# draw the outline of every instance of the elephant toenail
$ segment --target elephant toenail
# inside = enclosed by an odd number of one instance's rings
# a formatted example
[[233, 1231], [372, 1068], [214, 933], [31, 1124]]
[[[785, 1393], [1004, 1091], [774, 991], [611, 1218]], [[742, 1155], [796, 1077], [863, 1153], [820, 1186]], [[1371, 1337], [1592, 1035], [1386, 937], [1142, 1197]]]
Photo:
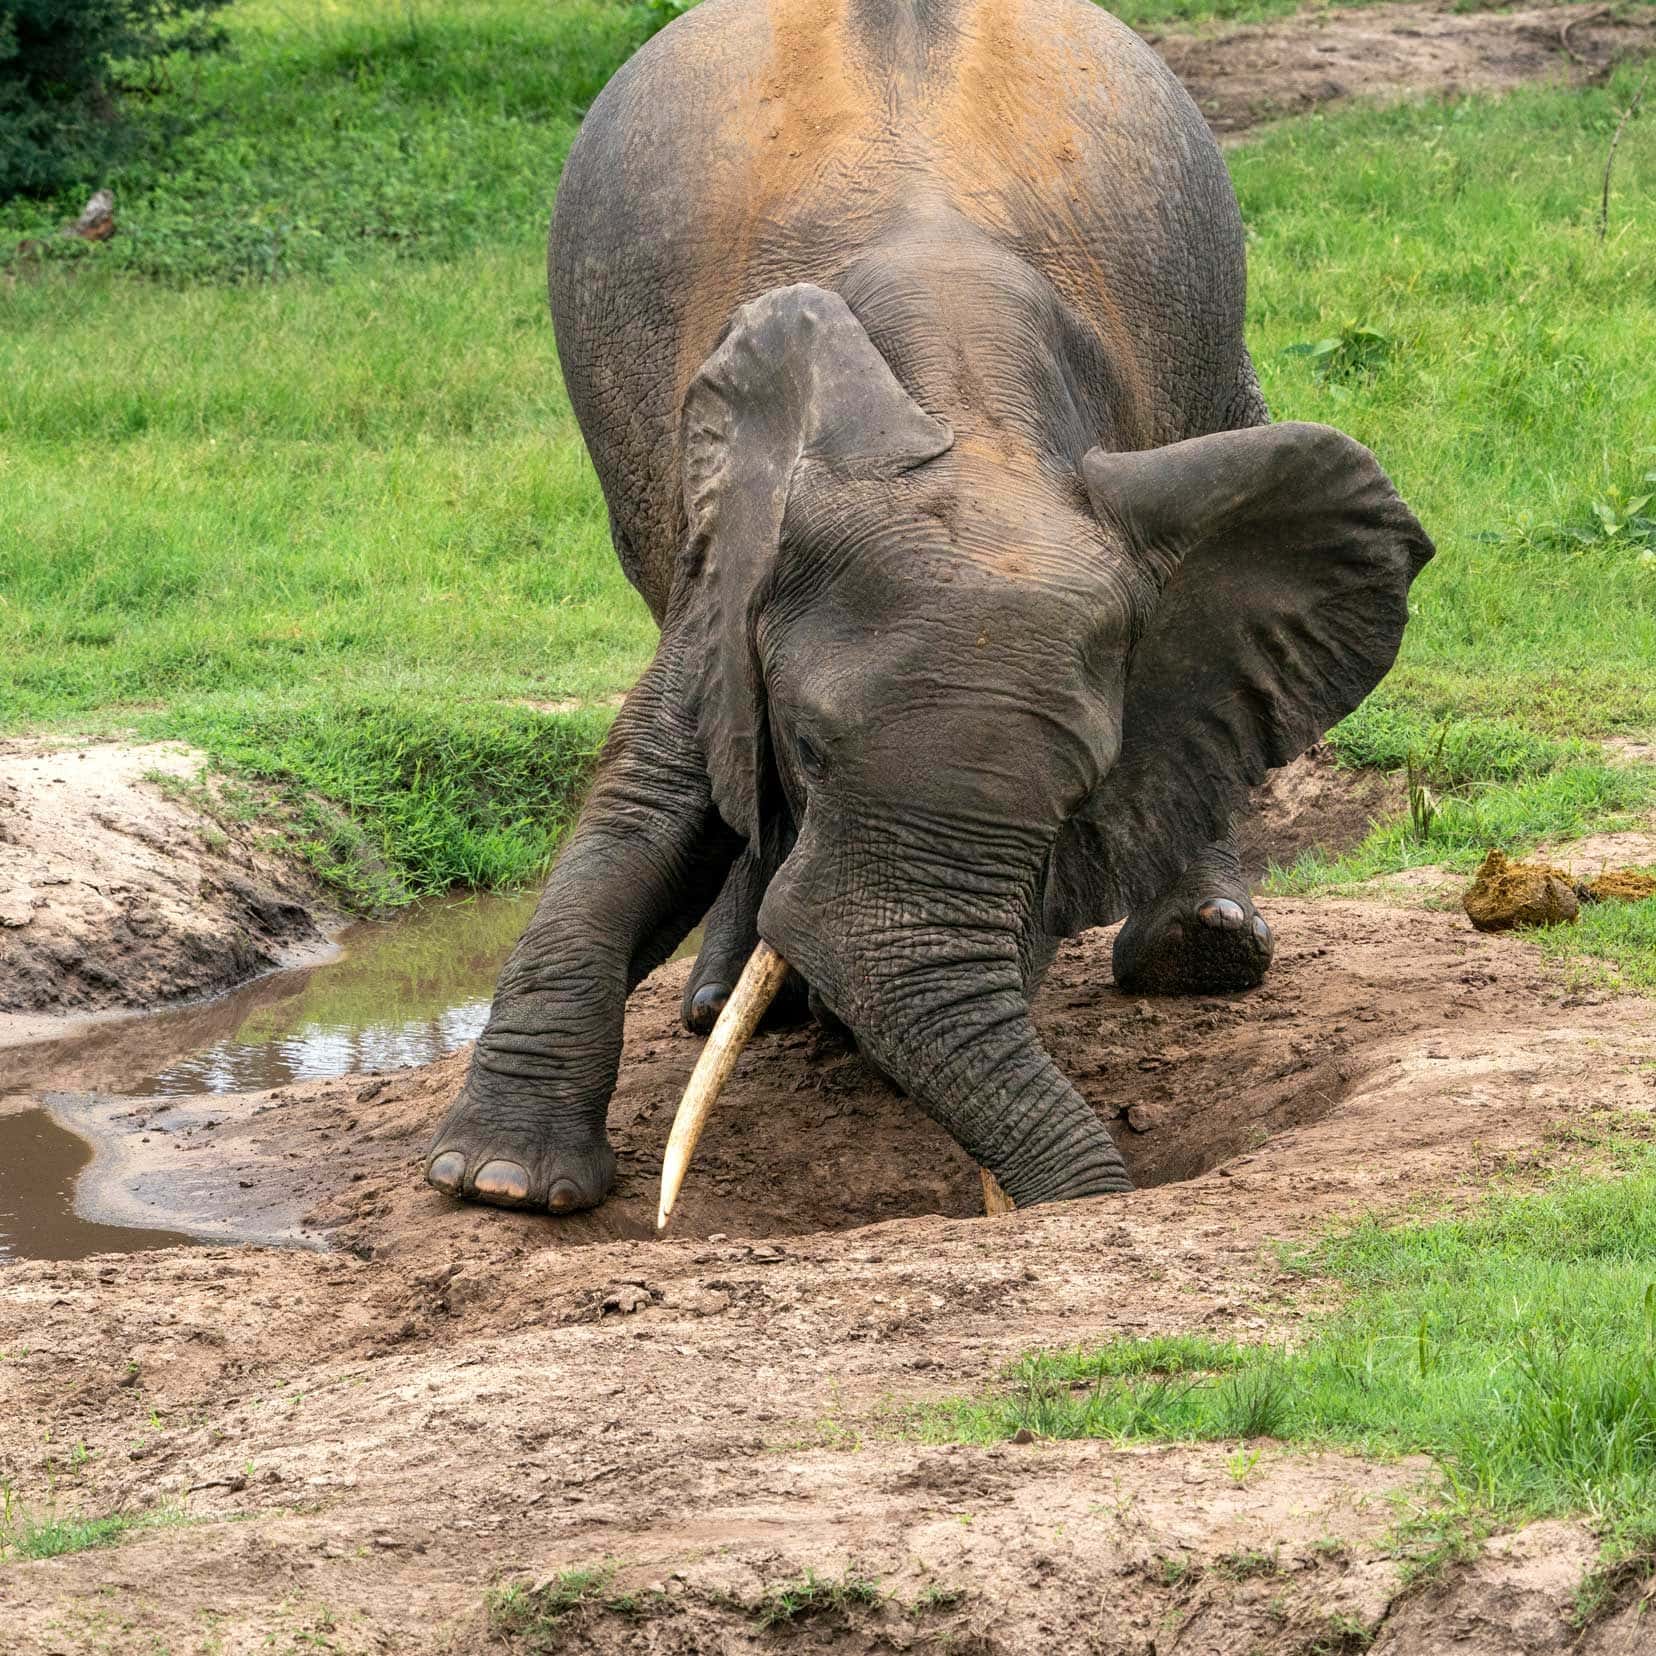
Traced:
[[475, 1181], [475, 1189], [478, 1196], [495, 1201], [520, 1202], [526, 1200], [529, 1187], [529, 1178], [526, 1169], [514, 1162], [496, 1159], [487, 1163], [480, 1169]]
[[576, 1210], [582, 1205], [580, 1191], [574, 1182], [564, 1177], [555, 1182], [548, 1196], [548, 1209], [554, 1213], [564, 1213]]
[[1242, 906], [1227, 898], [1216, 898], [1204, 902], [1197, 910], [1198, 917], [1206, 926], [1233, 931], [1243, 928], [1246, 919]]
[[1255, 937], [1262, 943], [1269, 942], [1271, 934], [1269, 926], [1262, 917], [1256, 914], [1253, 921], [1252, 926]]
[[703, 985], [698, 989], [692, 999], [693, 1010], [708, 1012], [715, 1018], [723, 1009], [729, 997], [731, 987], [721, 982], [712, 982]]
[[426, 1176], [429, 1183], [444, 1193], [451, 1195], [459, 1194], [466, 1167], [466, 1158], [460, 1151], [448, 1151], [436, 1157], [427, 1168]]

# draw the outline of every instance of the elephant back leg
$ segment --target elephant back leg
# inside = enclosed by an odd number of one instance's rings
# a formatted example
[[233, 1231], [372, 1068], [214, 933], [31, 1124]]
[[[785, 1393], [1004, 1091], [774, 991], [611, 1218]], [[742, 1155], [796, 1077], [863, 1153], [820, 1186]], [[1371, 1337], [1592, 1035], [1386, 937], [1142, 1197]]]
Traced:
[[[1218, 993], [1245, 990], [1261, 982], [1274, 954], [1275, 940], [1270, 925], [1254, 906], [1234, 834], [1204, 849], [1166, 889], [1130, 915], [1114, 944], [1113, 967], [1117, 986], [1130, 993]], [[1270, 423], [1270, 416], [1249, 357], [1244, 350], [1224, 429], [1244, 429]]]
[[1130, 916], [1115, 940], [1112, 967], [1118, 987], [1129, 993], [1199, 994], [1232, 992], [1252, 988], [1262, 980], [1274, 952], [1273, 931], [1253, 903], [1233, 835], [1203, 850], [1168, 888]]

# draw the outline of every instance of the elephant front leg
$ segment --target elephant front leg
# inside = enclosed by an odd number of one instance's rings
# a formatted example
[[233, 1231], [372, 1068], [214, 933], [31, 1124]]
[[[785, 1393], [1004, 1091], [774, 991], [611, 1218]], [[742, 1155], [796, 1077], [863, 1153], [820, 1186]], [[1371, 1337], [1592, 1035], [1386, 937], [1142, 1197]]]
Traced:
[[[768, 880], [759, 858], [751, 849], [744, 849], [732, 866], [719, 895], [705, 919], [703, 943], [686, 983], [681, 1006], [681, 1019], [686, 1029], [695, 1034], [709, 1035], [758, 941], [757, 918]], [[792, 972], [766, 1013], [767, 1025], [796, 1021], [807, 1014], [805, 984]]]
[[1222, 993], [1252, 988], [1262, 980], [1275, 949], [1271, 928], [1253, 905], [1233, 836], [1206, 848], [1169, 887], [1152, 902], [1132, 913], [1115, 940], [1112, 966], [1118, 987], [1129, 993]]
[[431, 1143], [425, 1166], [426, 1179], [443, 1193], [503, 1206], [566, 1212], [595, 1206], [612, 1187], [615, 1163], [606, 1132], [607, 1106], [618, 1075], [626, 997], [635, 983], [671, 953], [717, 890], [738, 846], [713, 810], [697, 755], [675, 735], [670, 711], [652, 703], [647, 675], [612, 731], [586, 806], [554, 868], [534, 918], [507, 963], [461, 1090]]

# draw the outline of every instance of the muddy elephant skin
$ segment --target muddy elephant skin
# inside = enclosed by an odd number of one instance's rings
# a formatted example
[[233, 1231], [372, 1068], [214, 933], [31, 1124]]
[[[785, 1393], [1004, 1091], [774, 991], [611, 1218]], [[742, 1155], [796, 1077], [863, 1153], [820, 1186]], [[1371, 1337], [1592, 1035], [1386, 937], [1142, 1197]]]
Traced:
[[1144, 990], [1236, 989], [1259, 980], [1272, 945], [1237, 865], [1228, 824], [1246, 789], [1357, 705], [1395, 658], [1410, 586], [1432, 544], [1366, 448], [1327, 427], [1270, 423], [1243, 341], [1244, 263], [1240, 218], [1220, 155], [1195, 107], [1152, 50], [1089, 0], [705, 0], [642, 48], [593, 104], [561, 180], [549, 258], [551, 310], [568, 391], [602, 485], [619, 559], [662, 627], [658, 653], [615, 721], [589, 798], [501, 984], [464, 1086], [432, 1143], [426, 1176], [449, 1194], [562, 1211], [600, 1202], [614, 1175], [604, 1116], [617, 1071], [625, 995], [712, 908], [685, 1015], [703, 1028], [762, 936], [877, 1063], [1023, 1205], [1126, 1189], [1124, 1168], [1101, 1121], [1044, 1051], [1028, 1019], [1029, 994], [1061, 937], [1129, 915], [1114, 956], [1117, 981]]

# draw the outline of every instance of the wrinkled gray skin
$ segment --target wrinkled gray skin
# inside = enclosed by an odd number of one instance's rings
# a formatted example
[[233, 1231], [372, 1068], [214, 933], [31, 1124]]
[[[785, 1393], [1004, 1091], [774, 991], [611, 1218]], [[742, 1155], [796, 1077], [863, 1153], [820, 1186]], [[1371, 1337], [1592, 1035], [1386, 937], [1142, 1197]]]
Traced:
[[1365, 448], [1325, 427], [1269, 423], [1242, 339], [1244, 267], [1240, 219], [1220, 156], [1197, 110], [1153, 52], [1089, 0], [706, 0], [629, 61], [592, 108], [563, 174], [552, 237], [549, 286], [563, 372], [609, 506], [617, 555], [663, 629], [655, 660], [625, 703], [539, 911], [507, 965], [463, 1090], [433, 1141], [427, 1177], [455, 1195], [562, 1211], [599, 1203], [614, 1175], [605, 1129], [628, 993], [713, 905], [685, 1016], [705, 1028], [758, 935], [776, 947], [860, 1046], [1023, 1205], [1128, 1188], [1112, 1139], [1034, 1035], [1028, 997], [1062, 937], [1130, 915], [1116, 948], [1116, 979], [1136, 991], [1237, 989], [1259, 981], [1272, 945], [1242, 880], [1228, 826], [1249, 785], [1296, 755], [1365, 696], [1392, 663], [1429, 540]]

